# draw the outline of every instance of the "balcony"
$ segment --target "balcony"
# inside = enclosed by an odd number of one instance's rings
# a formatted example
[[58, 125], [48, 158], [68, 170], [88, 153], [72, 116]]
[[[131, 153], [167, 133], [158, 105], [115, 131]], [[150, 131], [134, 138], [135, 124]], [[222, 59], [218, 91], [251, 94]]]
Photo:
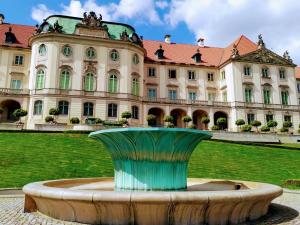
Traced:
[[17, 96], [22, 95], [20, 96], [27, 95], [29, 94], [29, 90], [27, 89], [18, 89], [4, 88], [0, 88], [0, 96], [13, 95]]
[[300, 110], [300, 106], [298, 105], [291, 105], [273, 104], [255, 103], [237, 102], [235, 102], [235, 106], [237, 107], [246, 108], [258, 109], [273, 110], [287, 110], [298, 111]]

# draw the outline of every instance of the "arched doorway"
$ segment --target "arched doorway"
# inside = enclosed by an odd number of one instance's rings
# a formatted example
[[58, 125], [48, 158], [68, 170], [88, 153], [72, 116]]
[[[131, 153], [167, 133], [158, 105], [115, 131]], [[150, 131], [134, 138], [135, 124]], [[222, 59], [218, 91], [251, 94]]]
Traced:
[[16, 118], [13, 116], [13, 112], [17, 109], [20, 109], [21, 107], [19, 102], [12, 100], [7, 100], [2, 102], [1, 102], [0, 106], [3, 110], [3, 112], [0, 118], [1, 121], [4, 122], [14, 122], [18, 120], [18, 118]]
[[217, 125], [217, 120], [220, 118], [226, 118], [226, 123], [223, 128], [226, 129], [228, 128], [228, 116], [225, 112], [219, 111], [218, 111], [214, 113], [214, 125]]
[[174, 119], [173, 122], [174, 126], [177, 127], [181, 128], [184, 127], [184, 122], [182, 120], [183, 117], [186, 116], [186, 111], [185, 111], [181, 109], [173, 109], [170, 113], [170, 114], [173, 118]]
[[158, 108], [151, 108], [150, 110], [149, 108], [148, 115], [151, 114], [157, 117], [156, 118], [155, 124], [153, 124], [153, 126], [157, 126], [160, 127], [164, 125], [164, 120], [163, 122], [164, 116], [164, 111], [162, 109]]
[[192, 115], [193, 123], [195, 126], [196, 124], [197, 129], [203, 130], [207, 130], [207, 125], [202, 123], [201, 121], [203, 117], [208, 117], [208, 116], [207, 112], [206, 112], [202, 110], [195, 110]]

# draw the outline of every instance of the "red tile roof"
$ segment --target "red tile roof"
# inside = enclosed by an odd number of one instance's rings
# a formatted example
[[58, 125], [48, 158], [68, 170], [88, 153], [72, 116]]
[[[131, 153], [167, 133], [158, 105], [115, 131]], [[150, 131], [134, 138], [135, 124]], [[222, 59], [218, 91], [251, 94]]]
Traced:
[[[29, 38], [33, 35], [35, 28], [34, 26], [30, 26], [13, 24], [8, 24], [4, 23], [6, 24], [0, 24], [0, 45], [11, 46], [15, 47], [28, 48], [28, 42]], [[9, 44], [5, 43], [5, 33], [8, 32], [10, 27], [12, 28], [12, 33], [14, 33], [16, 37], [17, 41], [13, 44]]]
[[300, 79], [300, 67], [296, 67], [295, 70], [295, 75], [296, 79]]
[[[165, 62], [177, 63], [181, 64], [194, 64], [206, 66], [214, 66], [216, 67], [224, 63], [230, 59], [232, 49], [234, 44], [236, 45], [240, 55], [243, 55], [253, 51], [257, 50], [257, 45], [243, 35], [240, 37], [226, 48], [210, 47], [201, 47], [196, 45], [184, 44], [180, 44], [172, 43], [170, 44], [160, 41], [144, 40], [143, 43], [147, 53], [146, 61]], [[192, 57], [197, 51], [198, 48], [202, 56], [202, 63], [195, 63]], [[161, 44], [164, 51], [164, 59], [158, 59], [155, 53]]]

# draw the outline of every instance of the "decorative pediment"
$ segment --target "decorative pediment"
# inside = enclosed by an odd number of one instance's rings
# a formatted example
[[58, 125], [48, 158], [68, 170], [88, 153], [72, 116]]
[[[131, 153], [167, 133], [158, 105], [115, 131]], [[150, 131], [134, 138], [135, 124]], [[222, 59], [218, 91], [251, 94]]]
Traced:
[[95, 74], [97, 73], [97, 69], [96, 66], [97, 62], [93, 61], [84, 61], [85, 65], [84, 66], [84, 71], [87, 72], [91, 72]]
[[284, 58], [265, 48], [262, 48], [255, 51], [242, 56], [235, 57], [235, 60], [238, 61], [254, 63], [267, 64], [279, 65], [286, 66], [297, 66], [294, 64], [289, 60]]

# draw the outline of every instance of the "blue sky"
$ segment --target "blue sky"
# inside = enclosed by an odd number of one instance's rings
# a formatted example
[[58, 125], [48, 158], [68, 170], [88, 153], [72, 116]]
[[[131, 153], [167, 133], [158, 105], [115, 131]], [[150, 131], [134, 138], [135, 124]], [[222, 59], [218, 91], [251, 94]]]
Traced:
[[34, 25], [49, 15], [54, 14], [62, 14], [74, 16], [81, 16], [84, 11], [94, 11], [102, 14], [104, 20], [108, 20], [127, 23], [135, 27], [137, 32], [146, 39], [163, 40], [164, 34], [172, 34], [172, 42], [195, 44], [197, 39], [201, 37], [205, 39], [205, 44], [211, 46], [225, 47], [243, 34], [256, 42], [258, 34], [262, 34], [267, 47], [280, 55], [282, 55], [285, 50], [289, 51], [296, 64], [300, 64], [300, 0], [141, 0], [115, 0], [111, 1], [101, 0], [13, 0], [1, 0], [0, 13], [4, 13], [6, 17], [6, 22]]

